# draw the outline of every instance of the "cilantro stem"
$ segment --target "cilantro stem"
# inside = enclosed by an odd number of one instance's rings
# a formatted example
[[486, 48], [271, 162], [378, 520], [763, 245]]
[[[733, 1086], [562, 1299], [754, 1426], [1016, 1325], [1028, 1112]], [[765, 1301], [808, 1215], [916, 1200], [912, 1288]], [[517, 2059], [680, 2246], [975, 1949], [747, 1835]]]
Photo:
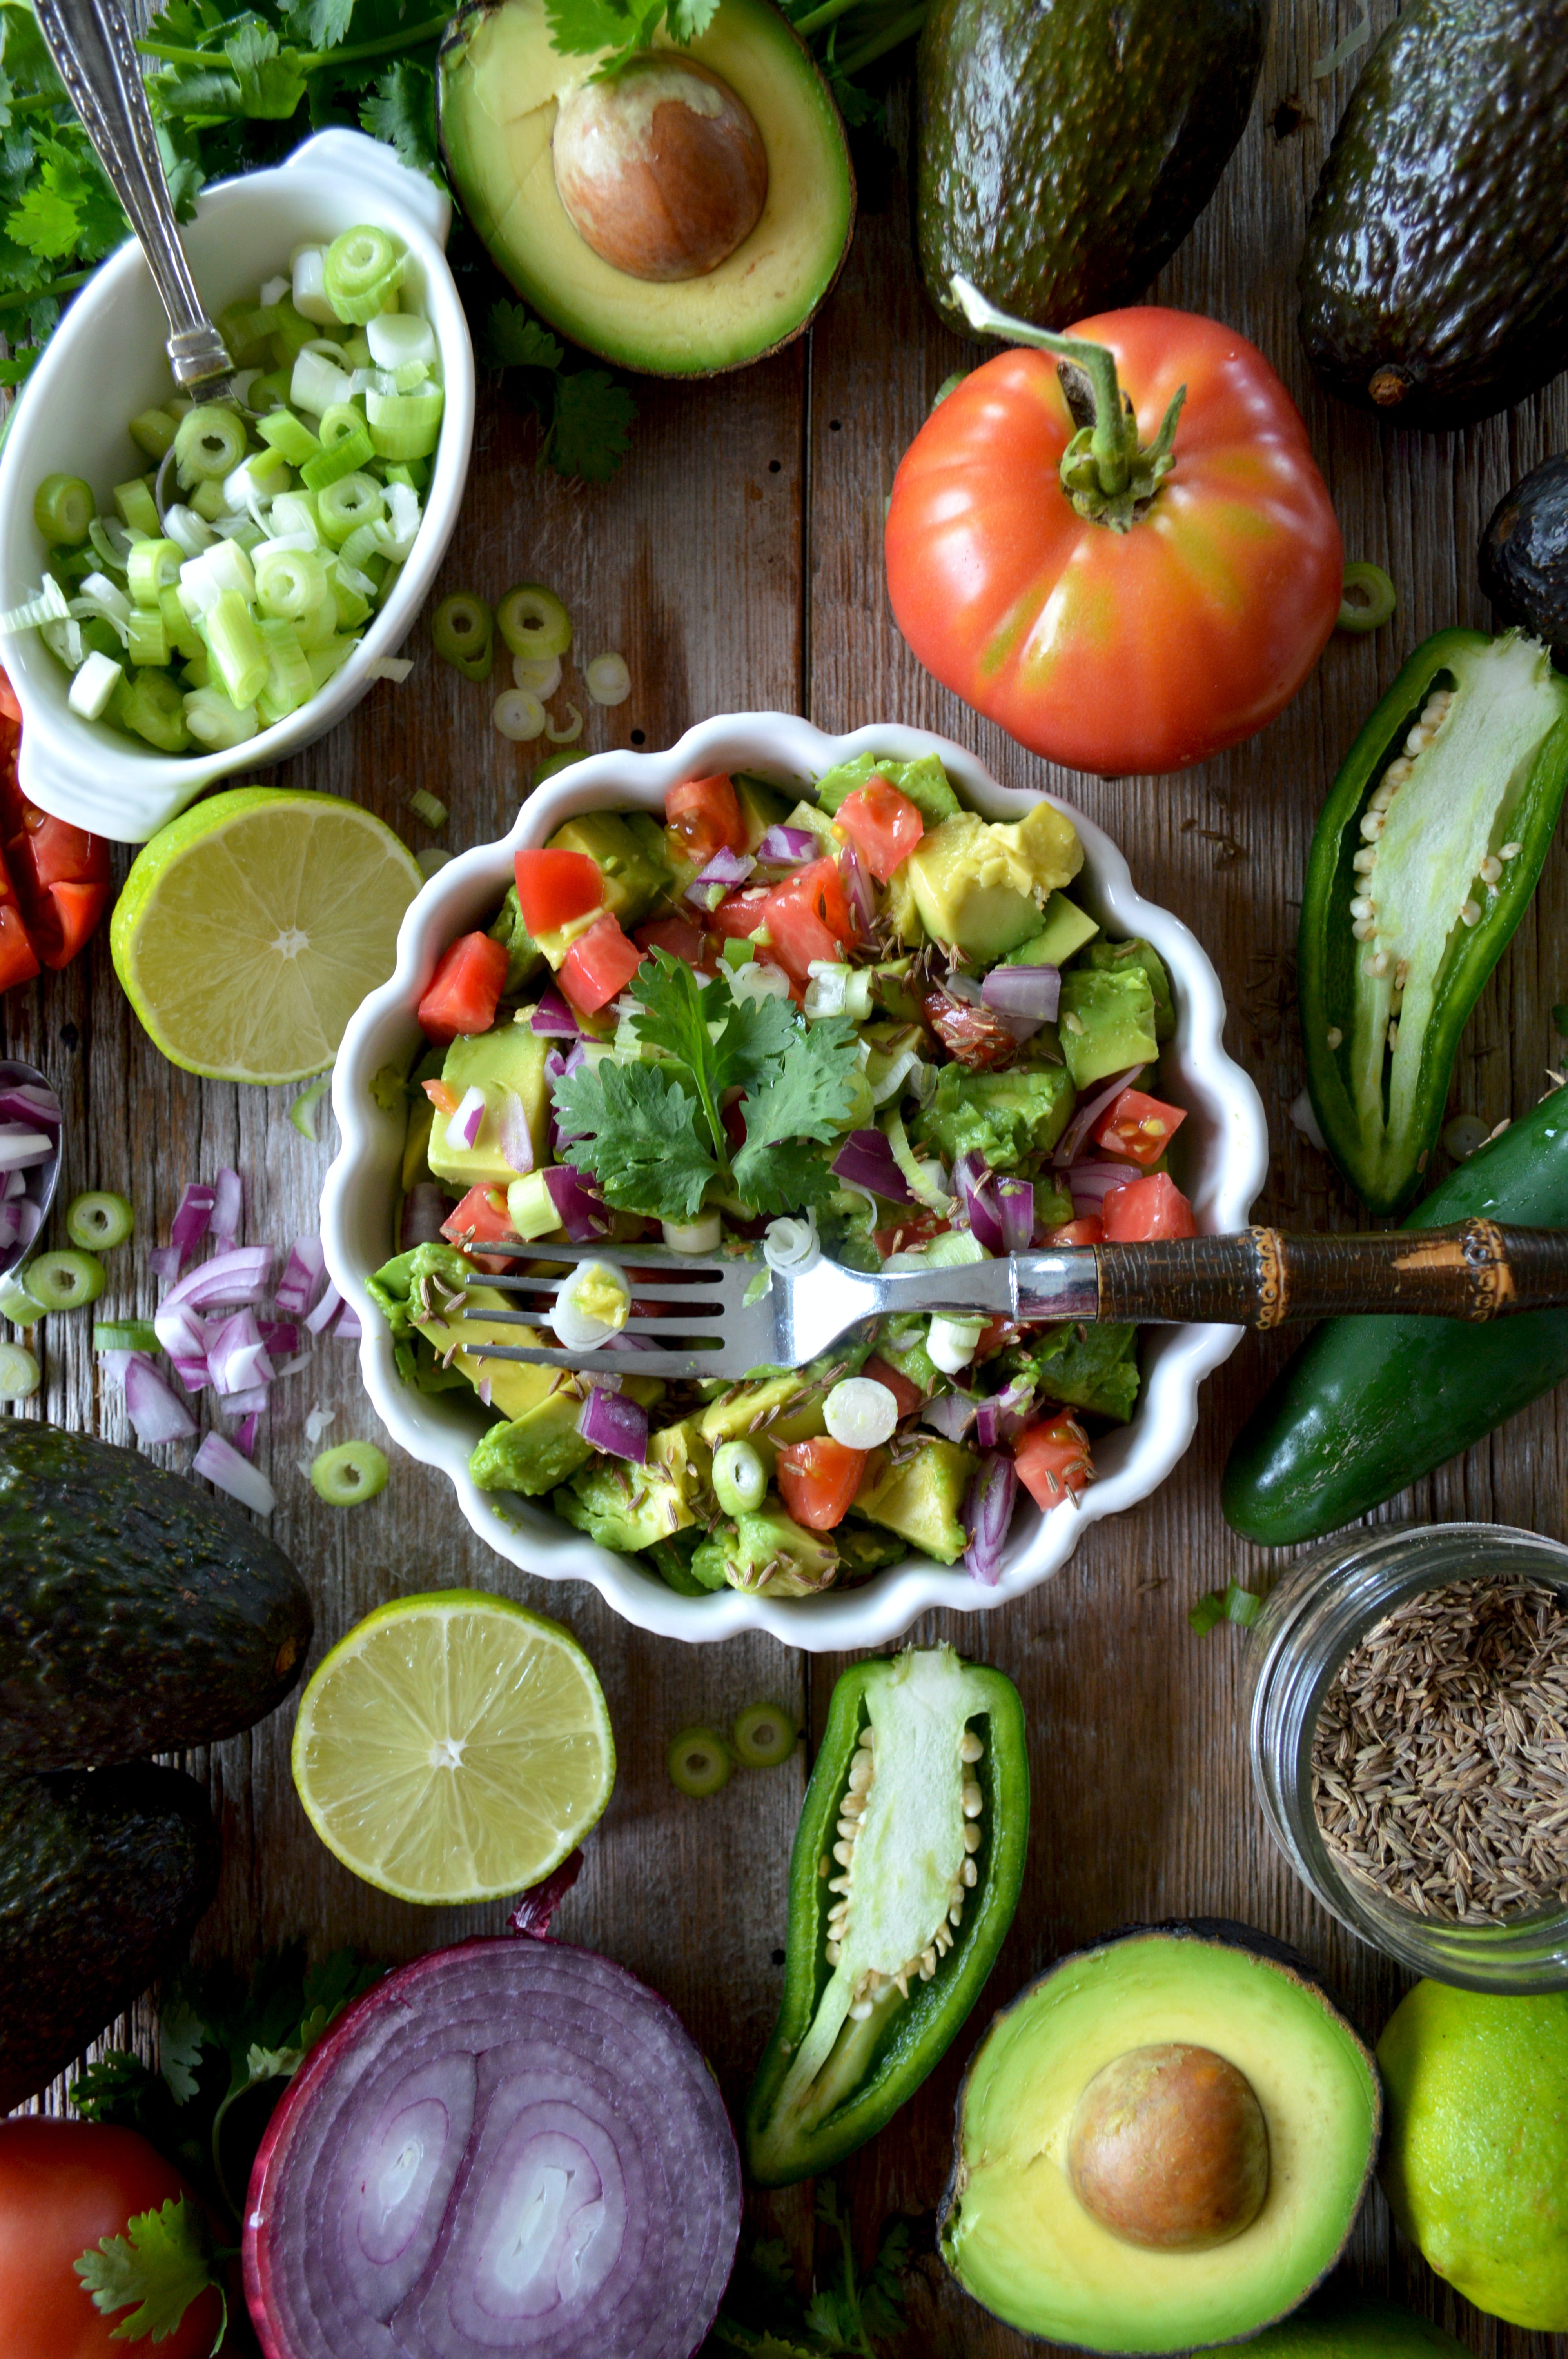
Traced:
[[806, 15], [792, 19], [793, 27], [801, 38], [806, 38], [837, 20], [858, 4], [860, 0], [822, 0], [822, 4]]
[[19, 309], [54, 296], [73, 291], [85, 283], [93, 274], [92, 269], [84, 269], [59, 277], [41, 287], [14, 292], [0, 296], [0, 311]]
[[838, 73], [846, 77], [852, 76], [917, 34], [925, 22], [926, 8], [924, 5], [912, 8], [884, 31], [867, 39], [845, 54], [836, 54], [831, 62]]
[[[324, 50], [297, 52], [293, 57], [295, 71], [305, 76], [327, 65], [341, 66], [410, 49], [444, 30], [451, 19], [449, 9], [416, 27], [408, 27], [372, 42]], [[135, 45], [139, 53], [167, 63], [200, 70], [229, 68], [230, 62], [224, 50], [199, 50], [141, 38]]]

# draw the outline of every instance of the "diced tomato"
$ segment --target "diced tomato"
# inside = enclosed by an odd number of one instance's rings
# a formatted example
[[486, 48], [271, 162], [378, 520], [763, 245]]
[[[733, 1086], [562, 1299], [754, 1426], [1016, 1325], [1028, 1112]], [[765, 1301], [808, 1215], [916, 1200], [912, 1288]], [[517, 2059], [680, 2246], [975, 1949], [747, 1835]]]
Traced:
[[1089, 1134], [1111, 1156], [1149, 1168], [1158, 1161], [1186, 1116], [1186, 1110], [1159, 1100], [1131, 1087], [1121, 1092]]
[[1063, 1414], [1051, 1420], [1035, 1424], [1020, 1436], [1013, 1449], [1017, 1477], [1045, 1513], [1061, 1504], [1069, 1493], [1082, 1491], [1093, 1475], [1088, 1438], [1073, 1416]]
[[727, 896], [710, 914], [708, 921], [712, 929], [726, 939], [747, 940], [767, 922], [769, 894], [762, 888], [742, 888]]
[[422, 1089], [438, 1113], [448, 1119], [456, 1113], [460, 1098], [460, 1094], [442, 1079], [427, 1078], [422, 1083]]
[[[31, 867], [39, 888], [45, 890], [60, 882], [97, 881], [94, 873], [98, 841], [86, 831], [58, 819], [26, 802], [22, 806], [22, 829], [31, 858]], [[103, 863], [103, 875], [106, 882], [107, 863]]]
[[21, 795], [16, 766], [20, 736], [20, 716], [8, 681], [0, 675], [0, 900], [10, 914], [0, 929], [0, 990], [38, 973], [39, 962], [53, 970], [65, 966], [83, 946], [102, 915], [111, 892], [108, 842], [45, 812]]
[[731, 780], [726, 774], [677, 783], [665, 796], [665, 821], [677, 859], [695, 861], [699, 871], [722, 848], [740, 854], [747, 850], [747, 832]]
[[603, 877], [597, 863], [588, 854], [562, 848], [521, 849], [514, 857], [520, 914], [531, 937], [555, 932], [604, 907]]
[[476, 1185], [458, 1202], [441, 1226], [443, 1235], [469, 1256], [478, 1269], [493, 1274], [512, 1270], [515, 1265], [510, 1256], [492, 1256], [475, 1250], [475, 1245], [513, 1235], [504, 1190]]
[[643, 924], [634, 929], [633, 940], [644, 952], [659, 949], [692, 966], [698, 967], [705, 963], [705, 938], [697, 927], [682, 918], [671, 917]]
[[20, 725], [22, 716], [18, 700], [6, 674], [0, 669], [0, 715], [16, 726]]
[[418, 1021], [427, 1037], [440, 1043], [461, 1035], [484, 1032], [492, 1026], [509, 967], [507, 945], [478, 931], [461, 937], [443, 953], [418, 1006]]
[[572, 943], [557, 973], [559, 984], [574, 1006], [591, 1015], [619, 995], [636, 972], [644, 953], [625, 935], [615, 918], [606, 913]]
[[841, 1523], [861, 1479], [868, 1453], [851, 1449], [825, 1434], [779, 1449], [775, 1476], [785, 1511], [798, 1523], [811, 1529], [827, 1530]]
[[813, 961], [838, 962], [844, 958], [844, 946], [853, 940], [855, 929], [841, 875], [836, 862], [826, 858], [804, 867], [772, 890], [766, 897], [764, 915], [773, 950], [780, 963], [797, 982], [806, 983]]
[[1043, 1240], [1046, 1247], [1063, 1247], [1093, 1245], [1103, 1242], [1105, 1234], [1104, 1224], [1098, 1217], [1089, 1216], [1076, 1219], [1051, 1230]]
[[31, 926], [36, 948], [45, 965], [57, 971], [69, 963], [90, 938], [106, 904], [110, 890], [108, 878], [96, 882], [62, 881], [49, 886], [35, 909]]
[[835, 824], [849, 837], [876, 878], [885, 884], [922, 839], [925, 822], [918, 808], [886, 778], [873, 772], [864, 787], [845, 798], [835, 815]]
[[860, 1372], [863, 1377], [882, 1384], [893, 1396], [901, 1422], [923, 1404], [925, 1396], [922, 1388], [907, 1376], [874, 1353], [865, 1361]]
[[0, 992], [39, 973], [39, 962], [29, 940], [20, 913], [14, 904], [7, 901], [0, 906]]
[[893, 1224], [873, 1231], [873, 1239], [880, 1256], [884, 1260], [897, 1250], [913, 1250], [950, 1228], [950, 1222], [925, 1208], [912, 1210]]
[[1196, 1228], [1191, 1206], [1166, 1173], [1153, 1173], [1110, 1190], [1104, 1200], [1102, 1213], [1106, 1241], [1136, 1242], [1195, 1235]]

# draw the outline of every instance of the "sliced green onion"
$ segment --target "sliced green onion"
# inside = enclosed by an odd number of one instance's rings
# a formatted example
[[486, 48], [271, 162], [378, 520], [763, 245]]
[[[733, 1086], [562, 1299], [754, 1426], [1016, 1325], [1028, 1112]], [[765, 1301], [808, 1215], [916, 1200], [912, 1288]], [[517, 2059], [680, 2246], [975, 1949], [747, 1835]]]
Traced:
[[101, 1296], [106, 1281], [103, 1266], [90, 1252], [62, 1249], [39, 1254], [27, 1266], [27, 1291], [47, 1310], [63, 1310], [85, 1305]]
[[174, 444], [175, 464], [180, 484], [186, 487], [227, 477], [244, 454], [246, 441], [245, 428], [238, 412], [221, 404], [203, 404], [191, 410], [179, 423]]
[[371, 1441], [352, 1440], [321, 1452], [313, 1462], [309, 1473], [313, 1487], [326, 1504], [341, 1507], [362, 1503], [377, 1495], [385, 1486], [389, 1474], [389, 1463], [384, 1452]]
[[192, 512], [209, 527], [216, 527], [218, 519], [228, 512], [222, 477], [213, 477], [199, 484], [191, 494], [189, 505]]
[[319, 690], [330, 679], [354, 651], [359, 643], [355, 638], [339, 637], [309, 651], [308, 658], [314, 686]]
[[161, 611], [136, 606], [133, 608], [126, 624], [127, 635], [126, 651], [132, 665], [138, 667], [167, 667], [170, 659], [168, 630]]
[[423, 848], [415, 855], [416, 864], [427, 877], [436, 874], [443, 866], [449, 864], [454, 855], [441, 846], [430, 845]]
[[331, 408], [351, 401], [352, 377], [319, 351], [301, 348], [294, 361], [288, 384], [288, 401], [296, 411], [303, 410], [319, 418]]
[[512, 667], [514, 685], [533, 691], [547, 701], [559, 688], [562, 673], [561, 658], [557, 656], [537, 659], [514, 655]]
[[[318, 510], [321, 532], [330, 545], [340, 549], [356, 530], [379, 519], [385, 513], [385, 499], [381, 488], [369, 474], [356, 469], [347, 469], [318, 489]], [[350, 446], [346, 440], [336, 447], [339, 451]]]
[[177, 583], [185, 556], [176, 542], [165, 537], [150, 537], [134, 543], [128, 554], [126, 565], [128, 592], [135, 604], [153, 610], [159, 606], [164, 591]]
[[716, 1498], [726, 1515], [736, 1516], [757, 1511], [767, 1492], [768, 1475], [764, 1462], [753, 1444], [743, 1439], [725, 1442], [714, 1455], [712, 1466], [712, 1484]]
[[331, 449], [339, 442], [365, 427], [366, 421], [365, 414], [352, 399], [334, 401], [321, 414], [318, 431], [320, 448]]
[[317, 1111], [330, 1084], [330, 1075], [320, 1079], [305, 1091], [291, 1105], [289, 1117], [292, 1125], [303, 1136], [313, 1142], [318, 1139]]
[[800, 1734], [792, 1717], [781, 1705], [761, 1702], [746, 1707], [736, 1718], [730, 1735], [731, 1747], [743, 1767], [755, 1769], [779, 1766], [792, 1756]]
[[228, 750], [257, 735], [261, 724], [254, 703], [238, 710], [222, 690], [203, 684], [185, 695], [183, 700], [186, 726], [194, 741], [211, 750]]
[[535, 659], [566, 654], [572, 645], [572, 628], [568, 612], [557, 594], [541, 585], [526, 584], [508, 589], [495, 611], [495, 626], [510, 652]]
[[319, 494], [367, 466], [373, 460], [374, 452], [368, 430], [362, 427], [344, 438], [331, 449], [307, 462], [300, 470], [302, 481], [308, 489]]
[[266, 685], [270, 669], [267, 653], [243, 594], [235, 589], [223, 590], [207, 611], [203, 625], [209, 656], [217, 681], [237, 709], [254, 703]]
[[587, 757], [587, 748], [574, 745], [558, 751], [547, 756], [538, 764], [534, 773], [535, 784], [540, 784], [571, 764]]
[[431, 830], [438, 832], [446, 825], [449, 815], [448, 807], [426, 788], [421, 788], [415, 790], [408, 799], [409, 807]]
[[1247, 1626], [1255, 1622], [1264, 1602], [1260, 1595], [1232, 1581], [1225, 1589], [1206, 1594], [1189, 1609], [1188, 1619], [1191, 1628], [1198, 1635], [1205, 1635], [1223, 1621]]
[[177, 585], [170, 584], [159, 592], [157, 603], [170, 648], [184, 660], [205, 658], [205, 650], [191, 619], [179, 597]]
[[35, 1323], [44, 1313], [45, 1306], [16, 1277], [0, 1280], [0, 1316], [15, 1324], [25, 1327]]
[[272, 547], [259, 557], [254, 568], [256, 601], [264, 615], [295, 623], [315, 611], [328, 593], [327, 564], [316, 551]]
[[366, 417], [373, 445], [379, 457], [400, 462], [427, 457], [436, 450], [444, 407], [443, 387], [433, 382], [409, 392], [386, 395], [373, 389], [366, 394]]
[[269, 665], [266, 685], [254, 698], [258, 718], [265, 727], [297, 711], [314, 694], [314, 683], [308, 658], [293, 626], [284, 618], [265, 617], [255, 625]]
[[731, 1767], [730, 1753], [722, 1734], [709, 1727], [695, 1726], [683, 1730], [671, 1741], [666, 1753], [666, 1766], [672, 1781], [680, 1792], [691, 1799], [704, 1799], [720, 1790], [730, 1778]]
[[1359, 560], [1346, 565], [1343, 580], [1342, 600], [1336, 627], [1357, 635], [1378, 629], [1394, 616], [1398, 602], [1395, 585], [1390, 576], [1380, 568], [1369, 562]]
[[70, 604], [51, 574], [45, 572], [38, 593], [0, 615], [0, 632], [14, 633], [38, 627], [51, 621], [63, 621], [70, 618]]
[[335, 324], [335, 317], [326, 295], [324, 281], [325, 249], [315, 245], [300, 247], [292, 256], [289, 299], [280, 310], [292, 310], [301, 322], [319, 327]]
[[369, 359], [377, 367], [395, 371], [410, 364], [433, 367], [438, 355], [434, 332], [428, 321], [416, 312], [385, 312], [369, 321], [364, 332]]
[[87, 540], [90, 524], [97, 510], [91, 488], [83, 480], [57, 472], [45, 477], [35, 494], [33, 510], [35, 525], [47, 541], [72, 548]]
[[37, 1391], [40, 1379], [39, 1364], [32, 1353], [23, 1346], [12, 1343], [2, 1343], [0, 1347], [0, 1399], [10, 1401], [27, 1398]]
[[474, 680], [489, 679], [492, 668], [494, 618], [487, 603], [472, 592], [449, 593], [437, 607], [430, 624], [432, 642], [438, 656]]
[[127, 1350], [152, 1353], [161, 1349], [154, 1325], [150, 1321], [128, 1320], [95, 1322], [92, 1329], [92, 1347], [95, 1352]]
[[932, 1176], [931, 1167], [922, 1165], [915, 1157], [910, 1145], [901, 1114], [896, 1111], [889, 1115], [883, 1126], [896, 1163], [910, 1190], [921, 1203], [945, 1219], [952, 1209], [952, 1200]]
[[[334, 630], [352, 631], [368, 618], [372, 611], [371, 601], [342, 579], [340, 571], [330, 584], [331, 614], [329, 636]], [[325, 641], [316, 641], [311, 644], [321, 644]]]
[[513, 742], [533, 742], [544, 734], [546, 717], [542, 701], [530, 691], [514, 688], [503, 691], [495, 701], [492, 711], [493, 723], [499, 733]]
[[131, 438], [137, 447], [157, 462], [160, 462], [173, 446], [176, 433], [176, 422], [166, 408], [155, 407], [142, 412], [131, 420], [128, 430]]
[[298, 467], [318, 454], [321, 447], [319, 438], [287, 407], [279, 407], [258, 421], [256, 430], [261, 439], [291, 466]]
[[604, 653], [591, 659], [584, 672], [585, 684], [591, 701], [603, 707], [615, 707], [625, 701], [631, 693], [631, 679], [629, 669], [622, 657], [615, 653]]
[[756, 956], [755, 944], [749, 939], [729, 938], [722, 942], [720, 952], [721, 961], [731, 970], [738, 970], [755, 962]]
[[154, 668], [138, 672], [117, 701], [110, 717], [122, 728], [139, 735], [160, 751], [171, 753], [184, 751], [190, 741], [182, 691], [170, 674]]
[[325, 251], [323, 278], [325, 296], [340, 321], [364, 326], [384, 310], [401, 280], [406, 260], [388, 234], [375, 225], [362, 224], [341, 233]]
[[571, 743], [580, 735], [584, 723], [580, 711], [574, 705], [568, 704], [566, 717], [559, 728], [547, 718], [545, 734], [551, 744], [559, 745]]
[[123, 665], [103, 653], [95, 651], [87, 655], [73, 677], [68, 697], [69, 708], [82, 718], [95, 721], [103, 715], [124, 678]]
[[156, 500], [146, 480], [138, 475], [114, 487], [113, 496], [125, 527], [133, 533], [155, 538], [160, 536], [162, 531]]

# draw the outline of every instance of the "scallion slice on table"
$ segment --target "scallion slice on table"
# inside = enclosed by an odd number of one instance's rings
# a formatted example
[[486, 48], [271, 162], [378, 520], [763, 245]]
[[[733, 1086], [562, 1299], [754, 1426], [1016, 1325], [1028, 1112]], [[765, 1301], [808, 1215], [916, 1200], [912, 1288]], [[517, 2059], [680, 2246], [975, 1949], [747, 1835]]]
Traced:
[[487, 603], [472, 593], [463, 592], [449, 594], [436, 608], [431, 623], [431, 638], [438, 656], [474, 680], [489, 679], [493, 660], [494, 619]]
[[292, 1125], [304, 1136], [312, 1141], [318, 1140], [318, 1109], [330, 1084], [330, 1076], [325, 1076], [308, 1087], [292, 1104], [289, 1116]]
[[96, 1299], [103, 1290], [106, 1276], [101, 1264], [92, 1253], [67, 1248], [39, 1254], [27, 1267], [26, 1290], [47, 1310], [61, 1310], [81, 1307]]
[[384, 1452], [372, 1442], [352, 1440], [321, 1452], [311, 1464], [310, 1477], [314, 1489], [327, 1505], [345, 1507], [374, 1498], [385, 1486], [389, 1476], [389, 1463]]
[[758, 1702], [746, 1707], [737, 1717], [730, 1737], [732, 1749], [743, 1767], [755, 1769], [778, 1766], [790, 1757], [798, 1740], [798, 1731], [791, 1715], [776, 1703]]
[[513, 742], [531, 743], [543, 735], [546, 723], [546, 715], [541, 700], [532, 691], [514, 688], [504, 690], [496, 700], [492, 711], [493, 723], [499, 733]]
[[593, 702], [603, 707], [615, 707], [625, 701], [631, 693], [630, 673], [623, 658], [617, 653], [606, 652], [592, 658], [585, 669], [584, 677], [589, 694]]
[[0, 1343], [0, 1400], [11, 1401], [29, 1397], [38, 1388], [40, 1379], [39, 1364], [34, 1354], [24, 1346], [13, 1343]]
[[105, 1251], [124, 1243], [135, 1232], [134, 1206], [123, 1196], [107, 1191], [86, 1191], [74, 1198], [65, 1212], [66, 1232], [72, 1245], [90, 1251]]
[[446, 826], [449, 815], [448, 807], [426, 788], [420, 788], [416, 789], [408, 798], [409, 808], [431, 829], [438, 832]]
[[722, 1734], [708, 1727], [694, 1726], [679, 1732], [667, 1747], [666, 1763], [669, 1776], [678, 1790], [691, 1799], [704, 1799], [719, 1791], [729, 1780], [731, 1771], [730, 1754]]
[[572, 625], [567, 609], [557, 594], [539, 584], [523, 584], [508, 589], [495, 611], [495, 627], [511, 653], [535, 660], [567, 654], [572, 644]]
[[1357, 634], [1373, 632], [1392, 618], [1398, 604], [1397, 590], [1390, 577], [1382, 569], [1368, 561], [1357, 560], [1346, 564], [1344, 573], [1342, 601], [1337, 620], [1337, 628]]

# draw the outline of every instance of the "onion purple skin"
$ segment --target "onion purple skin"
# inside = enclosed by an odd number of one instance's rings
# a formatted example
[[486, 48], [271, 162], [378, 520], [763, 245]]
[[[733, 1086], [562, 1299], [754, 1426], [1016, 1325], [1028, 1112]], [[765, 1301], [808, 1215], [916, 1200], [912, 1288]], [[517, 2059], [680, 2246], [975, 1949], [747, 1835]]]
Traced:
[[[502, 2354], [596, 2359], [634, 2351], [640, 2359], [688, 2359], [706, 2338], [731, 2271], [741, 2216], [741, 2165], [733, 2133], [710, 2071], [669, 2004], [613, 1962], [570, 1944], [514, 1935], [462, 1941], [390, 1974], [347, 2012], [308, 2057], [275, 2113], [254, 2162], [244, 2208], [243, 2269], [247, 2305], [265, 2359], [501, 2359]], [[598, 2280], [594, 2230], [571, 2243], [587, 2207], [568, 2214], [567, 2244], [547, 2222], [549, 2288], [536, 2267], [523, 2288], [485, 2278], [481, 2264], [507, 2234], [486, 2206], [521, 2174], [577, 2167], [535, 2147], [551, 2140], [594, 2167], [593, 2136], [616, 2183], [599, 2179], [611, 2206], [619, 2191], [642, 2234], [634, 2250], [623, 2244]], [[456, 2161], [444, 2147], [427, 2175], [418, 2220], [368, 2217], [364, 2205], [380, 2137], [384, 2190], [434, 2109], [445, 2135], [454, 2097], [468, 2111]], [[559, 2299], [528, 2310], [535, 2289], [555, 2291], [567, 2267], [590, 2278], [575, 2323]], [[594, 2053], [591, 2067], [578, 2049], [575, 2081], [588, 2105], [562, 2091], [562, 2049], [574, 2034]], [[605, 2052], [622, 2029], [626, 2058], [665, 2076], [647, 2085]], [[422, 2150], [395, 2185], [417, 2187]], [[527, 2031], [551, 2017], [551, 2045]], [[482, 2319], [482, 2342], [453, 2310]], [[360, 2144], [345, 2155], [361, 2098]], [[523, 2196], [539, 2204], [546, 2190], [530, 2179]], [[509, 2075], [501, 2051], [511, 2042], [518, 2056]], [[344, 2242], [330, 2242], [325, 2227], [343, 2223]], [[484, 2293], [516, 2309], [481, 2308]]]

